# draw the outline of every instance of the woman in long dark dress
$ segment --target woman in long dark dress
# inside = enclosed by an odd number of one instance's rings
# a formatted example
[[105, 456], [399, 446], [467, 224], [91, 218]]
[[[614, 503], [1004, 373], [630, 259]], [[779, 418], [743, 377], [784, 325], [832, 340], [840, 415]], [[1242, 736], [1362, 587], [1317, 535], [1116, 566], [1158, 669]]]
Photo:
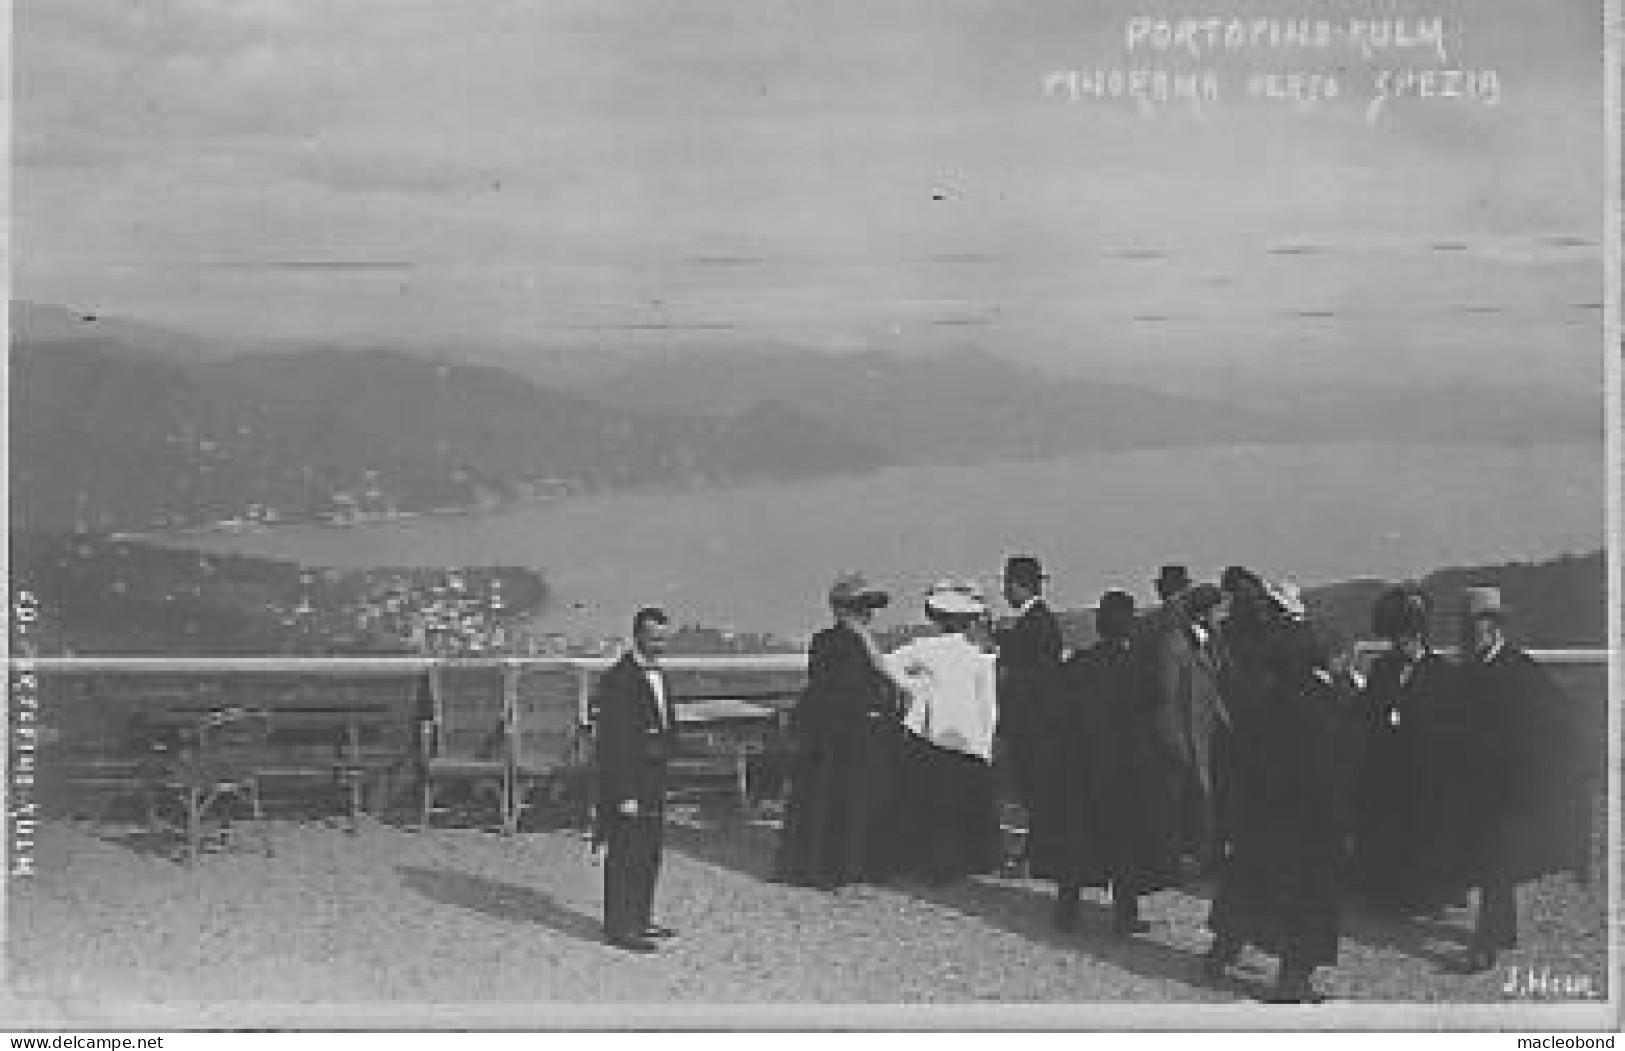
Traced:
[[1412, 586], [1387, 590], [1373, 609], [1373, 629], [1378, 637], [1388, 640], [1391, 647], [1375, 659], [1360, 698], [1361, 764], [1356, 795], [1354, 879], [1370, 904], [1397, 915], [1432, 914], [1464, 893], [1453, 836], [1451, 808], [1459, 792], [1462, 763], [1460, 742], [1463, 728], [1457, 668], [1430, 648], [1427, 635], [1432, 604], [1424, 592]]
[[887, 668], [907, 697], [898, 788], [898, 807], [894, 862], [897, 873], [938, 884], [967, 875], [995, 872], [1003, 858], [991, 757], [997, 713], [996, 658], [972, 637], [987, 608], [972, 584], [938, 584], [927, 596], [925, 612], [939, 633], [913, 640], [888, 655]]
[[1336, 963], [1340, 930], [1338, 877], [1345, 823], [1339, 726], [1342, 712], [1330, 658], [1294, 596], [1263, 586], [1235, 587], [1226, 633], [1226, 699], [1231, 722], [1222, 730], [1222, 816], [1225, 844], [1208, 924], [1215, 936], [1205, 965], [1209, 975], [1219, 975], [1248, 943], [1280, 958], [1273, 1002], [1307, 1002], [1319, 999], [1311, 980], [1316, 969]]
[[895, 823], [895, 784], [901, 735], [898, 692], [882, 668], [884, 660], [869, 631], [876, 610], [888, 604], [888, 596], [855, 573], [838, 578], [828, 598], [837, 623], [815, 634], [808, 653], [808, 683], [791, 716], [791, 731], [795, 747], [790, 790], [777, 862], [779, 880], [827, 889], [857, 882], [877, 881], [888, 877]]

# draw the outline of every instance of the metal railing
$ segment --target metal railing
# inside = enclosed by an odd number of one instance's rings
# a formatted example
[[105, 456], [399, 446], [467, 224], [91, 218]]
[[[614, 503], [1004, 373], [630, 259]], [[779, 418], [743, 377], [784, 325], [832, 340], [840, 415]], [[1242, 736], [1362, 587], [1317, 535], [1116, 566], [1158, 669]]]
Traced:
[[[241, 673], [293, 673], [317, 676], [385, 676], [423, 673], [436, 664], [470, 661], [514, 667], [571, 669], [576, 679], [578, 714], [585, 720], [593, 677], [614, 662], [619, 656], [579, 657], [510, 656], [471, 657], [417, 656], [147, 656], [103, 655], [23, 657], [14, 655], [8, 660], [13, 672], [31, 670], [46, 677], [140, 673], [172, 673], [210, 675]], [[774, 672], [797, 673], [805, 671], [807, 655], [795, 652], [747, 655], [670, 656], [662, 662], [673, 672], [692, 671], [726, 673]], [[1610, 650], [1597, 648], [1528, 649], [1529, 654], [1544, 665], [1568, 668], [1594, 666], [1610, 671]], [[1367, 641], [1356, 644], [1356, 656], [1366, 660], [1383, 650], [1386, 644]]]

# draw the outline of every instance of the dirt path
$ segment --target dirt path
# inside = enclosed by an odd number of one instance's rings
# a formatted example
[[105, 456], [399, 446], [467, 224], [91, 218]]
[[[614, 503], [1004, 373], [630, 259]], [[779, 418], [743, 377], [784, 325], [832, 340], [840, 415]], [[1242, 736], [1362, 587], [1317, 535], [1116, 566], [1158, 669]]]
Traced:
[[[1050, 930], [1048, 887], [1026, 881], [978, 880], [935, 891], [920, 887], [851, 888], [830, 894], [767, 882], [772, 832], [762, 827], [672, 826], [657, 911], [683, 935], [659, 954], [639, 958], [610, 949], [599, 941], [600, 873], [580, 836], [567, 832], [528, 833], [509, 839], [471, 830], [406, 831], [373, 823], [354, 838], [333, 827], [271, 823], [272, 858], [256, 852], [250, 836], [237, 851], [206, 856], [189, 871], [114, 829], [69, 823], [46, 825], [36, 853], [39, 875], [10, 886], [8, 936], [11, 990], [42, 1010], [113, 1021], [130, 1012], [172, 1011], [180, 1024], [247, 1024], [248, 1017], [292, 1024], [337, 1016], [410, 1025], [523, 1017], [527, 1024], [572, 1024], [580, 1005], [1009, 1004], [1250, 1004], [1272, 968], [1262, 957], [1240, 979], [1214, 985], [1199, 975], [1206, 901], [1198, 893], [1166, 892], [1147, 899], [1153, 933], [1133, 940], [1110, 937], [1104, 905], [1087, 901], [1078, 933], [1065, 937]], [[1325, 976], [1327, 992], [1344, 1001], [1502, 1002], [1506, 972], [1470, 978], [1444, 974], [1439, 962], [1458, 949], [1468, 914], [1456, 913], [1434, 928], [1396, 926], [1352, 915], [1339, 970]], [[1506, 962], [1603, 986], [1607, 966], [1603, 890], [1554, 879], [1525, 890], [1525, 945]], [[852, 1025], [862, 1014], [795, 1014]]]

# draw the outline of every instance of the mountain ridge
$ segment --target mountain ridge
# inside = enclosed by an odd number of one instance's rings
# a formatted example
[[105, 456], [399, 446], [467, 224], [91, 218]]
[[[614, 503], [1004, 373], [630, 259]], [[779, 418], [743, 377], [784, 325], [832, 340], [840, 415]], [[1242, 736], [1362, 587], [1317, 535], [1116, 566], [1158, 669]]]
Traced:
[[1054, 375], [1008, 358], [969, 348], [937, 356], [885, 352], [796, 354], [784, 346], [657, 355], [580, 383], [552, 386], [506, 367], [449, 360], [454, 355], [384, 346], [294, 347], [253, 353], [145, 324], [17, 301], [13, 314], [11, 449], [13, 515], [24, 527], [122, 531], [318, 520], [349, 521], [652, 486], [695, 487], [836, 476], [902, 465], [948, 465], [1051, 458], [1075, 453], [1188, 446], [1349, 440], [1377, 426], [1383, 439], [1480, 441], [1511, 430], [1520, 442], [1585, 435], [1561, 410], [1538, 406], [1517, 419], [1430, 390], [1347, 414], [1304, 410], [1289, 398], [1206, 397], [1127, 383], [1103, 369], [1100, 377]]

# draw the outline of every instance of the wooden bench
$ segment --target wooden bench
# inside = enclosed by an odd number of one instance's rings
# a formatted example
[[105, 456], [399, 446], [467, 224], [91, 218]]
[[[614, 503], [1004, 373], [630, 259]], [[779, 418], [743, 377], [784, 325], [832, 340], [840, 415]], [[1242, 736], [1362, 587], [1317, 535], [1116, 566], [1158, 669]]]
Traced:
[[159, 710], [142, 719], [135, 738], [141, 742], [140, 779], [150, 824], [159, 825], [154, 812], [158, 796], [178, 797], [186, 813], [185, 844], [188, 861], [198, 854], [203, 821], [216, 803], [235, 797], [247, 800], [256, 821], [263, 819], [264, 794], [295, 781], [332, 788], [341, 794], [348, 834], [358, 833], [360, 815], [367, 810], [366, 790], [373, 776], [406, 760], [405, 747], [399, 740], [400, 715], [388, 705], [366, 703], [342, 705], [291, 705], [273, 708], [208, 708], [190, 705]]
[[541, 789], [549, 803], [571, 805], [571, 821], [583, 827], [590, 826], [593, 789], [590, 728], [582, 721], [588, 677], [586, 671], [569, 666], [519, 668], [510, 684], [511, 800], [507, 814], [509, 834], [516, 831], [526, 811], [538, 806], [531, 799]]
[[676, 707], [679, 735], [679, 752], [668, 764], [674, 795], [681, 797], [716, 785], [743, 811], [751, 802], [750, 764], [753, 758], [769, 751], [778, 736], [780, 717], [778, 708], [752, 700], [736, 698], [679, 699]]
[[751, 774], [763, 761], [770, 761], [784, 748], [786, 719], [803, 689], [804, 673], [801, 669], [757, 670], [708, 669], [675, 667], [667, 672], [679, 726], [679, 752], [670, 765], [672, 793], [678, 799], [719, 792], [744, 812], [761, 793]]
[[468, 784], [475, 796], [489, 794], [494, 798], [500, 828], [505, 833], [511, 831], [512, 784], [511, 699], [516, 668], [500, 660], [459, 659], [437, 664], [429, 670], [428, 687], [431, 711], [421, 727], [420, 746], [421, 793], [418, 829], [427, 830], [433, 814], [446, 808], [437, 805], [440, 786], [447, 782]]

